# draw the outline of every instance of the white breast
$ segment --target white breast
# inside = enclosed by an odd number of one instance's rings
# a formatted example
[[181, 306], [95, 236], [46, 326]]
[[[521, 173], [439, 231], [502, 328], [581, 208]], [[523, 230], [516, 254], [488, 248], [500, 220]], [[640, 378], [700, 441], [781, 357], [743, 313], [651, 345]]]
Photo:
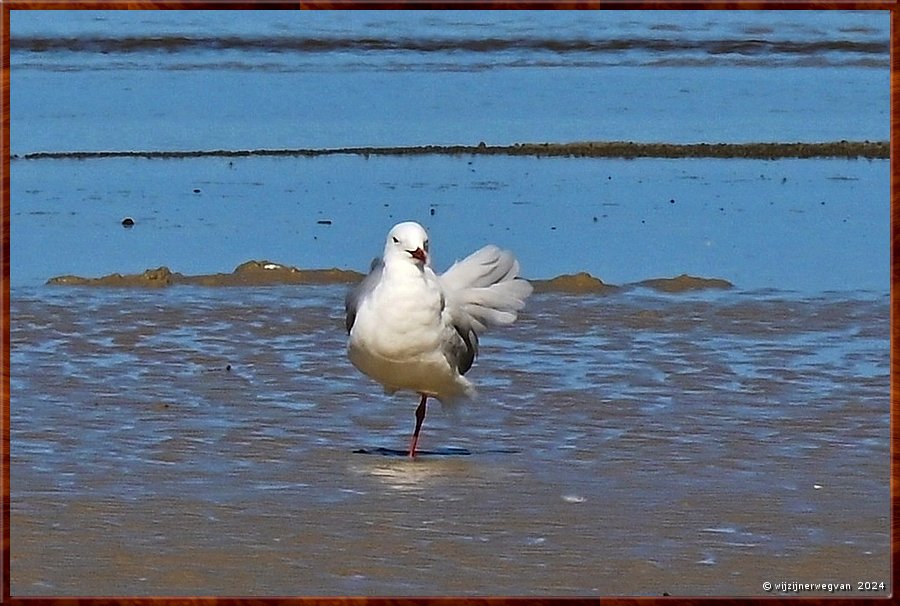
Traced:
[[470, 391], [472, 386], [453, 369], [443, 354], [442, 345], [454, 330], [445, 320], [443, 313], [443, 296], [432, 271], [426, 268], [426, 272], [390, 274], [386, 272], [380, 284], [360, 302], [348, 345], [348, 354], [351, 361], [358, 369], [383, 385], [386, 391], [409, 390], [436, 396], [454, 397]]

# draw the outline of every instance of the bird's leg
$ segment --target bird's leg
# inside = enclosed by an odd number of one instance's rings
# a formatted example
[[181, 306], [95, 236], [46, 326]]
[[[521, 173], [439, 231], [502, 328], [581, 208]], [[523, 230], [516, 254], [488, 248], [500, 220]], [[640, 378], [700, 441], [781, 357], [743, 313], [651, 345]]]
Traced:
[[410, 445], [409, 456], [411, 458], [415, 457], [416, 447], [420, 430], [425, 417], [426, 407], [427, 395], [423, 394], [421, 400], [416, 410], [416, 424]]

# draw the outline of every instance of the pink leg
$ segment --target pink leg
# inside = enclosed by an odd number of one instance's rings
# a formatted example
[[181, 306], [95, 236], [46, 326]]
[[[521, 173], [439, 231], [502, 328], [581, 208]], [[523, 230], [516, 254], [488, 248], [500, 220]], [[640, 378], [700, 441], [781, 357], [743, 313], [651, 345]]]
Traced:
[[420, 430], [425, 417], [426, 407], [427, 395], [423, 394], [419, 405], [416, 410], [416, 425], [410, 446], [409, 455], [410, 459], [415, 457], [416, 447]]

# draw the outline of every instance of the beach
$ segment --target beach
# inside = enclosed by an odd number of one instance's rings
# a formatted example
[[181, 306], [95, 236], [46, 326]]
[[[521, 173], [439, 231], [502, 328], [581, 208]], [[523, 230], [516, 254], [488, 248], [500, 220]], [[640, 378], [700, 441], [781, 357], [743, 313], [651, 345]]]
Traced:
[[[10, 74], [10, 576], [12, 596], [442, 596], [885, 596], [890, 594], [890, 309], [889, 12], [761, 11], [551, 13], [538, 23], [526, 12], [244, 12], [240, 20], [224, 11], [12, 11]], [[486, 332], [470, 374], [479, 396], [455, 406], [431, 406], [415, 461], [402, 456], [413, 428], [416, 394], [386, 395], [345, 357], [344, 296], [381, 252], [389, 228], [408, 219], [427, 227], [436, 272], [489, 243], [513, 251], [536, 290], [513, 326]]]
[[414, 422], [415, 395], [389, 397], [352, 367], [344, 354], [343, 285], [296, 285], [222, 288], [190, 286], [150, 289], [59, 286], [22, 291], [12, 300], [13, 434], [12, 579], [16, 594], [482, 595], [660, 595], [761, 594], [764, 580], [807, 578], [888, 580], [888, 297], [790, 297], [711, 290], [672, 294], [642, 288], [610, 295], [536, 293], [516, 325], [486, 334], [470, 377], [480, 389], [476, 401], [451, 408], [432, 406], [415, 461], [402, 456]]

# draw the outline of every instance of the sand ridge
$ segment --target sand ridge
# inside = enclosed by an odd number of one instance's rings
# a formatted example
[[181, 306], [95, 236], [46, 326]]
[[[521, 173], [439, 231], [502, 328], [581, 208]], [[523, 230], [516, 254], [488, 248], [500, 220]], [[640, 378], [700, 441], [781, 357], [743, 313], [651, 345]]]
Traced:
[[645, 143], [629, 141], [594, 141], [551, 143], [516, 143], [509, 145], [490, 145], [482, 141], [475, 145], [432, 145], [410, 146], [273, 149], [227, 150], [143, 150], [34, 152], [21, 155], [13, 154], [11, 160], [82, 159], [132, 157], [163, 159], [178, 159], [208, 157], [314, 157], [336, 155], [359, 155], [364, 156], [481, 155], [554, 157], [637, 158], [734, 158], [757, 159], [796, 158], [853, 158], [886, 159], [890, 158], [890, 145], [888, 141], [841, 141], [823, 142], [689, 143]]
[[[365, 274], [351, 270], [337, 269], [304, 269], [265, 260], [251, 260], [237, 266], [233, 272], [198, 275], [186, 275], [172, 270], [165, 266], [146, 270], [139, 274], [126, 274], [114, 273], [95, 278], [67, 275], [52, 277], [47, 281], [47, 285], [142, 288], [157, 288], [181, 284], [212, 287], [247, 286], [266, 286], [300, 284], [352, 284], [361, 280]], [[580, 272], [575, 274], [565, 274], [549, 279], [531, 280], [536, 292], [557, 292], [579, 294], [609, 294], [636, 287], [643, 287], [669, 293], [676, 293], [708, 289], [732, 289], [734, 284], [721, 278], [705, 278], [683, 274], [670, 278], [654, 278], [624, 285], [608, 284], [586, 272]]]

